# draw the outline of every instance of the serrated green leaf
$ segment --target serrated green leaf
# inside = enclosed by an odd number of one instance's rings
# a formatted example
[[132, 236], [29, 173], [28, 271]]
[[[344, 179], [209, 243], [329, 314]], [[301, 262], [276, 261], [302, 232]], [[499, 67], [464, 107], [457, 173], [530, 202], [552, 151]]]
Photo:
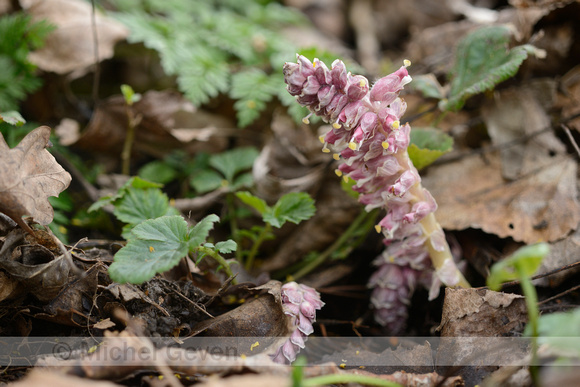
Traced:
[[519, 249], [507, 258], [494, 264], [491, 268], [489, 277], [487, 279], [487, 285], [492, 290], [499, 290], [502, 283], [514, 280], [519, 278], [518, 270], [527, 277], [532, 276], [538, 268], [542, 260], [549, 252], [549, 245], [545, 243], [541, 243], [533, 245], [525, 246]]
[[212, 155], [208, 163], [214, 168], [221, 172], [226, 179], [231, 184], [233, 184], [235, 174], [248, 169], [252, 167], [255, 160], [258, 157], [259, 153], [257, 149], [253, 147], [240, 147], [218, 154]]
[[227, 254], [236, 251], [237, 247], [237, 243], [234, 241], [230, 239], [216, 243], [215, 248], [222, 254]]
[[160, 189], [141, 189], [129, 188], [124, 195], [115, 205], [114, 214], [120, 221], [131, 224], [138, 224], [145, 220], [152, 219], [167, 215], [176, 215], [176, 210], [172, 207], [170, 207], [168, 197]]
[[270, 210], [270, 208], [264, 200], [260, 198], [255, 196], [249, 192], [245, 191], [241, 192], [236, 192], [236, 196], [245, 204], [253, 208], [261, 215]]
[[314, 205], [314, 201], [307, 193], [301, 192], [293, 192], [285, 195], [280, 198], [277, 203], [273, 206], [272, 210], [263, 215], [263, 220], [275, 227], [280, 228], [287, 221], [297, 224], [312, 217], [316, 210]]
[[189, 232], [189, 245], [190, 251], [203, 243], [204, 243], [209, 234], [210, 230], [214, 227], [214, 223], [220, 220], [218, 216], [214, 214], [210, 214], [198, 222]]
[[97, 210], [109, 204], [113, 204], [118, 200], [125, 196], [129, 189], [134, 188], [140, 189], [155, 188], [160, 188], [163, 186], [160, 184], [148, 181], [136, 176], [129, 179], [114, 195], [108, 195], [101, 198], [94, 203], [89, 207], [88, 212], [92, 212]]
[[129, 240], [126, 246], [122, 248], [115, 254], [114, 261], [109, 268], [109, 274], [114, 281], [122, 283], [127, 282], [137, 284], [147, 281], [157, 274], [166, 271], [177, 265], [182, 258], [188, 254], [187, 223], [181, 216], [165, 216], [148, 220], [138, 225], [133, 229], [133, 233], [137, 238]]
[[441, 110], [456, 111], [462, 108], [466, 100], [471, 96], [492, 89], [501, 82], [515, 75], [523, 61], [527, 58], [530, 53], [541, 55], [541, 51], [530, 45], [523, 45], [509, 49], [508, 45], [512, 34], [511, 29], [504, 25], [483, 27], [469, 34], [460, 42], [456, 51], [454, 67], [451, 74], [452, 79], [449, 99], [440, 101], [439, 106]]
[[190, 180], [190, 185], [199, 193], [204, 193], [209, 192], [215, 190], [219, 188], [223, 185], [224, 179], [220, 174], [215, 171], [211, 170], [203, 170], [194, 175]]
[[453, 144], [453, 138], [440, 130], [433, 128], [414, 128], [411, 132], [411, 143], [408, 149], [408, 153], [415, 167], [419, 170], [431, 164], [432, 163], [444, 154], [452, 150]]
[[1, 112], [0, 115], [0, 122], [3, 122], [2, 121], [14, 126], [21, 126], [26, 123], [26, 120], [22, 117], [20, 113], [16, 111], [8, 111], [6, 112]]
[[242, 173], [235, 177], [231, 189], [233, 191], [243, 188], [247, 188], [252, 186], [254, 184], [254, 180], [252, 172], [245, 172], [247, 173]]
[[445, 96], [443, 87], [441, 86], [439, 82], [433, 74], [426, 74], [424, 75], [413, 76], [413, 80], [408, 87], [412, 90], [416, 90], [422, 93], [424, 97], [429, 98], [443, 99]]
[[271, 100], [274, 95], [277, 95], [284, 85], [282, 76], [277, 73], [269, 76], [263, 71], [254, 68], [234, 74], [232, 78], [232, 85], [230, 93], [231, 97], [239, 100], [233, 105], [237, 112], [239, 126], [243, 127], [254, 121], [266, 107], [266, 103]]
[[140, 177], [149, 181], [162, 184], [165, 184], [175, 179], [178, 173], [174, 168], [167, 163], [159, 160], [155, 160], [146, 164], [138, 170], [138, 174]]

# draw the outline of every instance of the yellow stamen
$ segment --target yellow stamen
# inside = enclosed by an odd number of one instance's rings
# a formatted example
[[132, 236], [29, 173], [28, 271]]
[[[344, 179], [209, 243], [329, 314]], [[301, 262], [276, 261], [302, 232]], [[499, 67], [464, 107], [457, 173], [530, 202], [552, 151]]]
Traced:
[[340, 160], [340, 154], [336, 153], [333, 154], [333, 159], [338, 160], [336, 161]]
[[326, 145], [322, 150], [322, 152], [326, 153], [330, 153], [330, 149], [326, 148]]
[[349, 177], [347, 175], [343, 175], [342, 177], [344, 182], [347, 183], [349, 182]]
[[380, 233], [382, 229], [380, 225], [376, 224], [378, 225], [375, 225], [375, 229], [377, 233]]
[[337, 170], [336, 168], [335, 173], [338, 177], [341, 177], [343, 175], [342, 170], [341, 172], [338, 168]]
[[389, 145], [390, 144], [386, 141], [383, 141], [381, 145], [382, 145], [383, 149], [386, 149], [384, 150], [388, 149]]
[[364, 87], [366, 83], [364, 79], [361, 79], [359, 83], [360, 87]]
[[325, 142], [325, 136], [320, 136], [319, 139], [319, 140], [323, 145]]
[[334, 129], [339, 129], [343, 126], [337, 122], [336, 123], [332, 123], [334, 124], [332, 125]]
[[398, 129], [400, 126], [400, 121], [396, 120], [398, 121], [394, 121], [392, 124], [392, 128], [394, 129]]
[[403, 62], [405, 67], [407, 67], [411, 66], [411, 61], [407, 59], [403, 59], [405, 60]]
[[355, 142], [350, 142], [348, 146], [351, 150], [356, 150], [357, 148], [357, 146]]
[[308, 124], [310, 123], [308, 117], [304, 117], [302, 120], [302, 121], [304, 124]]

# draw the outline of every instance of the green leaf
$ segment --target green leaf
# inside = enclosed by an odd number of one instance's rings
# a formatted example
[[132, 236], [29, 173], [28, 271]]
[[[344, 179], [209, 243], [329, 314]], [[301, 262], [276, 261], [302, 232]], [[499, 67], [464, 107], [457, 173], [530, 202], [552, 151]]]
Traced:
[[538, 268], [542, 260], [549, 252], [549, 245], [545, 243], [541, 243], [533, 245], [525, 246], [519, 249], [507, 258], [494, 264], [491, 268], [489, 277], [487, 279], [487, 285], [492, 290], [499, 290], [502, 283], [514, 280], [519, 278], [519, 271], [526, 277], [532, 276]]
[[[577, 308], [572, 311], [552, 313], [540, 316], [538, 320], [538, 344], [542, 345], [546, 345], [560, 352], [561, 356], [580, 357], [580, 346], [577, 344], [580, 337], [580, 308]], [[527, 325], [524, 334], [530, 335], [531, 326]]]
[[444, 154], [452, 150], [453, 144], [453, 138], [440, 130], [433, 128], [414, 128], [411, 132], [411, 143], [408, 149], [409, 156], [411, 159], [415, 167], [419, 170], [429, 165]]
[[241, 147], [221, 153], [220, 154], [212, 155], [209, 162], [210, 165], [222, 173], [230, 184], [233, 184], [234, 176], [238, 173], [252, 167], [255, 160], [258, 157], [259, 153], [255, 147]]
[[264, 200], [255, 196], [249, 192], [245, 191], [240, 192], [236, 192], [236, 196], [245, 204], [255, 209], [260, 215], [264, 215], [267, 211], [271, 211], [271, 209]]
[[513, 31], [505, 25], [495, 25], [481, 28], [469, 34], [459, 43], [455, 57], [455, 65], [451, 74], [452, 79], [449, 99], [440, 101], [439, 106], [441, 110], [456, 111], [462, 108], [466, 100], [471, 96], [492, 89], [501, 82], [515, 75], [523, 61], [532, 53], [539, 57], [545, 54], [531, 45], [523, 45], [509, 49], [508, 45]]
[[343, 175], [343, 177], [341, 177], [341, 189], [351, 197], [355, 199], [358, 199], [360, 194], [352, 188], [357, 184], [355, 180], [347, 176], [346, 175], [346, 180]]
[[133, 230], [133, 234], [139, 239], [130, 239], [125, 247], [121, 248], [115, 255], [114, 261], [109, 268], [109, 275], [115, 282], [140, 284], [154, 277], [156, 273], [167, 271], [178, 264], [180, 260], [188, 254], [187, 223], [181, 216], [165, 216], [159, 218], [148, 220], [138, 225]]
[[156, 183], [165, 184], [175, 179], [178, 173], [174, 168], [167, 163], [159, 160], [155, 160], [146, 164], [138, 170], [138, 175], [144, 179]]
[[229, 240], [218, 242], [215, 246], [215, 248], [220, 252], [218, 253], [225, 254], [230, 253], [237, 250], [237, 243], [231, 239], [227, 239]]
[[215, 190], [219, 188], [223, 185], [224, 179], [220, 174], [215, 171], [209, 170], [203, 170], [194, 175], [190, 180], [190, 185], [199, 193], [204, 193]]
[[198, 222], [189, 232], [189, 237], [188, 235], [189, 243], [189, 249], [191, 250], [204, 243], [209, 234], [210, 231], [213, 227], [215, 222], [219, 222], [219, 217], [214, 214], [210, 214]]
[[279, 228], [287, 221], [297, 224], [302, 220], [306, 220], [312, 217], [316, 210], [314, 205], [314, 201], [307, 193], [301, 192], [292, 192], [281, 197], [277, 203], [273, 206], [272, 210], [263, 215], [263, 220], [275, 227]]
[[0, 122], [3, 122], [2, 121], [14, 126], [21, 126], [26, 123], [26, 120], [22, 117], [20, 113], [16, 111], [6, 111], [8, 112], [4, 112], [0, 113]]
[[115, 205], [114, 214], [120, 221], [133, 225], [138, 224], [145, 220], [156, 218], [167, 215], [174, 215], [178, 214], [177, 210], [169, 205], [169, 201], [167, 195], [163, 193], [160, 189], [140, 189], [130, 188], [126, 193]]
[[437, 79], [433, 74], [426, 74], [424, 75], [413, 76], [413, 81], [407, 86], [412, 90], [416, 90], [422, 93], [424, 97], [428, 98], [443, 99], [445, 95], [444, 94], [444, 90]]
[[92, 212], [97, 210], [109, 204], [114, 204], [118, 200], [125, 196], [129, 189], [134, 188], [142, 189], [151, 188], [161, 188], [163, 185], [145, 180], [139, 177], [135, 176], [130, 178], [122, 187], [118, 189], [117, 193], [113, 195], [108, 195], [101, 198], [94, 203], [89, 207], [88, 212]]
[[266, 103], [270, 101], [273, 96], [277, 94], [284, 84], [283, 79], [278, 73], [269, 76], [261, 70], [253, 68], [234, 74], [232, 78], [232, 87], [230, 93], [231, 98], [239, 100], [233, 105], [237, 112], [239, 126], [243, 127], [254, 121], [266, 107]]
[[243, 188], [251, 187], [254, 183], [254, 180], [252, 172], [245, 172], [247, 173], [242, 173], [235, 177], [231, 189], [233, 191]]
[[120, 86], [122, 94], [126, 103], [130, 106], [137, 102], [141, 99], [141, 94], [137, 93], [134, 92], [133, 88], [129, 85], [125, 84], [123, 84]]

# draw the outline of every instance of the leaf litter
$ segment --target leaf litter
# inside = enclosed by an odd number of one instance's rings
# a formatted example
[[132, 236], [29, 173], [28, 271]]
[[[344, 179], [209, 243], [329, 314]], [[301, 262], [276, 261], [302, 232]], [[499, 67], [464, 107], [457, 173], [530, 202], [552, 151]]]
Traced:
[[[46, 150], [50, 129], [40, 126], [13, 149], [0, 140], [0, 210], [23, 229], [4, 218], [0, 219], [0, 293], [3, 335], [16, 335], [20, 332], [48, 333], [48, 327], [39, 328], [39, 321], [50, 321], [53, 328], [68, 326], [76, 334], [89, 332], [113, 343], [112, 347], [156, 351], [161, 361], [146, 367], [130, 363], [123, 367], [99, 366], [90, 355], [58, 365], [66, 377], [52, 371], [41, 376], [76, 385], [112, 385], [150, 382], [162, 374], [170, 385], [183, 385], [186, 376], [205, 374], [237, 376], [205, 378], [201, 385], [255, 385], [290, 384], [289, 369], [268, 372], [256, 365], [259, 358], [254, 356], [231, 358], [221, 363], [198, 363], [175, 369], [167, 365], [168, 354], [145, 336], [160, 335], [182, 341], [203, 334], [209, 337], [236, 335], [279, 337], [288, 333], [286, 318], [273, 289], [281, 283], [241, 272], [252, 284], [231, 285], [202, 265], [194, 269], [184, 264], [141, 285], [113, 284], [105, 269], [120, 246], [114, 240], [104, 242], [105, 250], [84, 251], [67, 245], [75, 265], [85, 272], [79, 278], [60, 249], [39, 238], [27, 238], [22, 229], [38, 235], [24, 215], [43, 225], [51, 222], [54, 214], [46, 196], [56, 196], [70, 185], [70, 177]], [[541, 240], [553, 242], [553, 250], [544, 263], [544, 271], [560, 268], [577, 260], [579, 209], [577, 199], [577, 163], [568, 150], [564, 137], [553, 131], [538, 132], [553, 126], [555, 111], [565, 118], [577, 115], [576, 69], [570, 68], [561, 80], [535, 85], [518, 80], [484, 98], [478, 95], [466, 101], [466, 110], [448, 115], [439, 125], [456, 138], [455, 161], [441, 161], [427, 168], [422, 180], [438, 202], [438, 219], [448, 232], [475, 235], [483, 244], [500, 240], [493, 248], [498, 256], [506, 256], [516, 241], [528, 244]], [[357, 216], [357, 202], [344, 193], [328, 165], [333, 161], [320, 155], [316, 135], [277, 114], [271, 123], [272, 132], [254, 128], [235, 133], [231, 109], [197, 109], [172, 92], [147, 92], [135, 109], [146, 118], [138, 132], [135, 163], [162, 158], [177, 147], [190, 153], [218, 153], [230, 146], [260, 145], [261, 153], [253, 166], [257, 195], [272, 204], [285, 193], [298, 190], [311, 192], [316, 198], [317, 214], [306, 223], [278, 231], [281, 243], [266, 243], [263, 270], [271, 273], [299, 261], [310, 251], [324, 251]], [[521, 295], [478, 290], [450, 290], [432, 305], [417, 307], [407, 334], [425, 333], [440, 322], [441, 337], [519, 335], [527, 319]], [[361, 333], [382, 333], [376, 327], [360, 328], [354, 320], [365, 321], [367, 304], [353, 301], [365, 291], [348, 292], [365, 281], [357, 280], [381, 244], [370, 236], [363, 247], [354, 250], [356, 260], [335, 261], [304, 280], [328, 287], [328, 311], [320, 321], [316, 333], [349, 336]], [[440, 81], [450, 69], [452, 50], [460, 36], [475, 28], [472, 14], [445, 7], [437, 12], [446, 25], [408, 12], [405, 22], [414, 24], [407, 51], [395, 55], [407, 56]], [[466, 369], [445, 380], [445, 369], [436, 363], [445, 350], [471, 357], [479, 345], [475, 343], [435, 352], [428, 344], [397, 346], [378, 352], [395, 367], [369, 370], [378, 374], [393, 373], [389, 378], [407, 386], [422, 381], [429, 385], [475, 384], [503, 369]], [[521, 39], [535, 35], [535, 46], [547, 50], [547, 58], [559, 57], [560, 61], [529, 60], [522, 70], [533, 75], [534, 65], [552, 79], [572, 51], [575, 31], [552, 25], [546, 16], [563, 19], [562, 9], [574, 10], [572, 2], [525, 8], [523, 2], [512, 2], [517, 7], [500, 10], [496, 15], [502, 22], [512, 21]], [[125, 106], [120, 96], [113, 96], [97, 107], [92, 120], [76, 142], [68, 140], [72, 147], [108, 161], [110, 171], [116, 171], [126, 127]], [[368, 372], [339, 366], [353, 354], [343, 347], [328, 355], [319, 366], [305, 368], [308, 375]], [[38, 66], [47, 71], [84, 73], [95, 61], [88, 53], [73, 67], [61, 63], [58, 68]], [[552, 275], [536, 282], [547, 289], [570, 286], [570, 270], [560, 275], [556, 284]], [[419, 358], [429, 368], [395, 372]], [[34, 384], [39, 372], [35, 369], [17, 385]], [[406, 28], [400, 20], [389, 25], [391, 36]], [[274, 347], [263, 341], [252, 349], [265, 354]], [[468, 120], [484, 123], [487, 137], [478, 135], [479, 127]], [[203, 203], [213, 205], [226, 195], [225, 191]], [[565, 45], [549, 47], [559, 33]], [[329, 271], [342, 265], [348, 269], [335, 276]], [[473, 148], [483, 149], [491, 143], [491, 150], [469, 155]], [[468, 15], [466, 20], [454, 21], [456, 11]], [[361, 351], [360, 356], [377, 357], [377, 352]], [[17, 193], [33, 191], [33, 200]], [[89, 381], [93, 379], [108, 379], [116, 383]], [[48, 46], [48, 55], [59, 55]], [[577, 129], [577, 122], [572, 120], [569, 127]], [[339, 26], [346, 28], [343, 14]], [[573, 295], [563, 301], [575, 303]], [[367, 64], [374, 66], [366, 51]], [[547, 36], [537, 33], [543, 26]], [[115, 43], [106, 44], [109, 52]]]

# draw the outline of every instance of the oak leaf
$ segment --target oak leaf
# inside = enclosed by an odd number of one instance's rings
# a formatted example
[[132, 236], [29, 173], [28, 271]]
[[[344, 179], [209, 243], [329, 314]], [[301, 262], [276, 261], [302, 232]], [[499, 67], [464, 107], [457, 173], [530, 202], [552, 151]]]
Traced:
[[57, 196], [68, 187], [71, 181], [71, 175], [63, 169], [46, 149], [49, 145], [50, 128], [42, 125], [31, 132], [15, 148], [10, 149], [0, 132], [0, 211], [10, 217], [24, 229], [33, 235], [32, 229], [23, 221], [22, 216], [27, 215], [32, 216], [38, 223], [46, 225], [52, 222], [54, 213], [48, 200], [48, 196]]

